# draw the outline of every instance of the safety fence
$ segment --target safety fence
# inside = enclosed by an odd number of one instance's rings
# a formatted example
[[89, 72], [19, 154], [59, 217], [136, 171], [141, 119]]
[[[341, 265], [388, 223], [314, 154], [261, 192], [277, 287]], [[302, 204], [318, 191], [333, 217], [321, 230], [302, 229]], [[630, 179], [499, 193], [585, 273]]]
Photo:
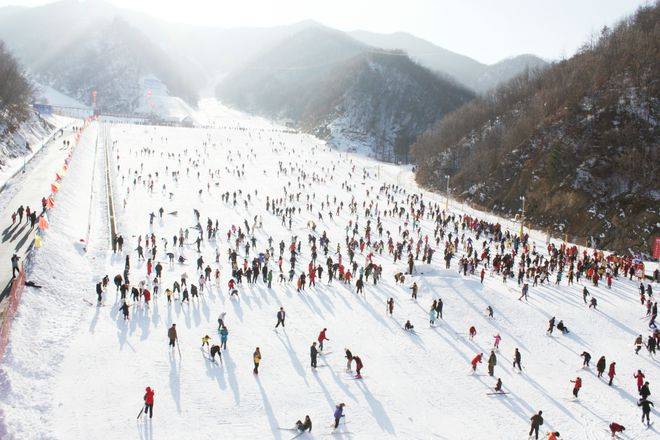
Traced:
[[25, 283], [25, 272], [23, 267], [21, 267], [19, 275], [13, 279], [10, 291], [7, 298], [4, 300], [7, 302], [5, 311], [0, 328], [0, 361], [2, 361], [5, 351], [9, 341], [9, 337], [12, 323], [20, 302]]
[[[56, 194], [59, 190], [62, 181], [68, 170], [74, 149], [80, 142], [83, 132], [89, 125], [94, 118], [87, 118], [84, 123], [77, 131], [75, 135], [73, 147], [65, 159], [61, 169], [55, 174], [55, 178], [50, 187], [50, 195], [43, 197], [43, 210], [39, 217], [34, 238], [34, 242], [25, 260], [30, 260], [33, 253], [37, 251], [42, 245], [45, 232], [49, 228], [48, 213], [55, 205]], [[6, 300], [6, 309], [0, 325], [0, 362], [3, 358], [9, 341], [9, 337], [12, 324], [20, 303], [25, 284], [25, 266], [22, 264], [19, 276], [13, 279], [10, 292]]]

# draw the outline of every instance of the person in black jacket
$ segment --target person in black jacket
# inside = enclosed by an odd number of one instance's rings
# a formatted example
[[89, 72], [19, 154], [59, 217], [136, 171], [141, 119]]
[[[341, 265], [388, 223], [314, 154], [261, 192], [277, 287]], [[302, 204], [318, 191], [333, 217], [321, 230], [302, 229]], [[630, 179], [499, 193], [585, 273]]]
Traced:
[[275, 327], [276, 328], [281, 324], [283, 328], [285, 325], [285, 320], [286, 314], [282, 306], [280, 309], [277, 314], [277, 323]]
[[345, 348], [345, 356], [347, 360], [347, 366], [346, 371], [348, 372], [352, 371], [351, 365], [353, 360], [353, 356], [351, 351], [347, 348]]
[[638, 406], [642, 407], [642, 423], [644, 423], [644, 419], [646, 418], [647, 424], [647, 426], [650, 426], [650, 416], [651, 406], [654, 406], [653, 402], [650, 401], [646, 399], [640, 399], [639, 403], [638, 401]]
[[591, 358], [591, 356], [588, 352], [584, 351], [583, 352], [580, 356], [584, 358], [583, 363], [583, 368], [587, 367], [588, 369]]
[[604, 356], [601, 356], [598, 361], [596, 365], [598, 373], [597, 377], [601, 378], [603, 374], [606, 367], [606, 360]]
[[521, 362], [521, 355], [518, 349], [519, 348], [515, 348], [513, 365], [514, 370], [516, 366], [518, 367], [519, 371], [522, 371]]
[[309, 415], [306, 415], [304, 423], [299, 420], [296, 423], [296, 428], [301, 432], [309, 431], [311, 434], [312, 428], [312, 423], [310, 418]]
[[317, 362], [318, 350], [316, 347], [316, 342], [313, 342], [310, 348], [311, 365], [312, 369], [317, 367]]
[[535, 439], [538, 440], [539, 429], [541, 425], [543, 425], [544, 421], [542, 415], [542, 411], [539, 411], [539, 412], [530, 418], [531, 422], [531, 426], [529, 434], [530, 439], [533, 433], [535, 434]]

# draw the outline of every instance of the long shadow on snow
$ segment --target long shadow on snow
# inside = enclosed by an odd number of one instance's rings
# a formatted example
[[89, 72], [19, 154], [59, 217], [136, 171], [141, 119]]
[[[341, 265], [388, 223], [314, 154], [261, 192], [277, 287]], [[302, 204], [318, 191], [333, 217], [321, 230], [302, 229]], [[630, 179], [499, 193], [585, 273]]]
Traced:
[[280, 333], [276, 330], [275, 332], [279, 340], [285, 348], [298, 375], [303, 378], [307, 386], [310, 386], [306, 378], [305, 371], [292, 346], [288, 335], [283, 328], [284, 337], [285, 336], [286, 340], [283, 339]]
[[223, 350], [224, 362], [223, 366], [225, 366], [227, 373], [227, 379], [233, 395], [236, 405], [240, 404], [240, 399], [239, 386], [236, 377], [235, 373], [236, 365], [227, 350]]
[[275, 416], [267, 395], [261, 383], [258, 375], [256, 375], [255, 378], [261, 394], [264, 410], [265, 410], [273, 437], [277, 439], [281, 439], [281, 432], [279, 428], [279, 424]]
[[371, 410], [372, 414], [381, 428], [383, 430], [391, 434], [395, 434], [395, 430], [390, 419], [387, 414], [384, 408], [378, 399], [375, 398], [369, 390], [365, 382], [361, 380], [356, 380], [357, 386], [362, 392]]
[[180, 389], [180, 371], [177, 366], [176, 361], [175, 354], [173, 350], [169, 349], [169, 355], [170, 367], [169, 378], [170, 392], [175, 403], [178, 414], [181, 414]]

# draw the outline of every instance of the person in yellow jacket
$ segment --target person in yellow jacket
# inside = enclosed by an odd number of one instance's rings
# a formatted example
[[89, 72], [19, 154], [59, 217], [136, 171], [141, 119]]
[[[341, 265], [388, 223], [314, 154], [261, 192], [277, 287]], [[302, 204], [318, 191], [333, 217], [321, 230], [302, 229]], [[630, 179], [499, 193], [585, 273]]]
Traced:
[[261, 359], [261, 355], [259, 347], [258, 346], [253, 354], [254, 366], [253, 374], [258, 374], [258, 369]]
[[205, 344], [208, 348], [209, 347], [209, 343], [211, 339], [210, 336], [206, 335], [203, 337], [202, 338], [202, 348], [203, 348]]

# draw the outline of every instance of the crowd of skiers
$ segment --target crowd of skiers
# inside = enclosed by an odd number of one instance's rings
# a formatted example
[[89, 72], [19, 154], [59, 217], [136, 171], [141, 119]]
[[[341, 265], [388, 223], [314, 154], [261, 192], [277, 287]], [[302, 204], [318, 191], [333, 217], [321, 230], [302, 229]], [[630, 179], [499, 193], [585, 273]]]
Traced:
[[[609, 290], [618, 278], [638, 276], [636, 263], [630, 258], [585, 250], [563, 243], [557, 246], [551, 243], [541, 251], [526, 234], [521, 237], [494, 223], [468, 216], [445, 212], [441, 203], [434, 203], [399, 186], [386, 184], [365, 191], [369, 201], [358, 202], [354, 194], [359, 184], [372, 177], [368, 171], [353, 164], [342, 186], [351, 200], [331, 194], [321, 195], [315, 188], [335, 179], [335, 166], [322, 166], [313, 173], [293, 161], [279, 160], [276, 176], [290, 181], [273, 194], [239, 190], [222, 192], [216, 189], [221, 178], [242, 179], [245, 174], [245, 162], [258, 154], [254, 151], [231, 151], [225, 169], [204, 169], [202, 165], [209, 145], [205, 143], [200, 149], [165, 154], [153, 148], [118, 150], [117, 161], [125, 152], [130, 157], [131, 167], [124, 171], [118, 163], [117, 170], [125, 187], [124, 207], [136, 191], [143, 190], [164, 203], [144, 219], [148, 233], [135, 237], [128, 248], [121, 233], [113, 237], [113, 251], [123, 255], [124, 271], [112, 277], [119, 307], [125, 320], [130, 319], [131, 306], [148, 308], [151, 301], [164, 295], [168, 305], [177, 300], [182, 305], [202, 300], [206, 289], [211, 288], [226, 292], [231, 297], [240, 297], [245, 284], [261, 283], [270, 290], [274, 283], [292, 283], [299, 294], [305, 295], [320, 282], [345, 285], [358, 295], [367, 295], [369, 283], [377, 288], [384, 276], [382, 261], [389, 258], [397, 269], [393, 275], [394, 283], [406, 286], [408, 280], [411, 300], [418, 301], [417, 264], [440, 265], [432, 257], [441, 249], [445, 268], [454, 268], [465, 277], [476, 276], [482, 284], [487, 274], [520, 287], [519, 300], [529, 300], [538, 286], [583, 284], [582, 297], [587, 309], [597, 309], [597, 297], [607, 295], [602, 289], [602, 279]], [[203, 171], [210, 182], [200, 186], [198, 196], [210, 195], [225, 209], [265, 208], [264, 215], [273, 216], [288, 232], [288, 236], [275, 238], [265, 230], [262, 215], [247, 215], [241, 224], [224, 224], [221, 218], [202, 218], [201, 203], [192, 212], [193, 227], [181, 225], [176, 233], [165, 235], [153, 222], [175, 221], [181, 214], [166, 207], [183, 175], [200, 181]], [[635, 354], [644, 345], [652, 356], [660, 340], [660, 333], [656, 328], [657, 305], [650, 282], [639, 279], [640, 301], [647, 314], [650, 334], [635, 340]], [[202, 336], [202, 348], [213, 362], [227, 349], [228, 329], [225, 311], [218, 318], [219, 345], [207, 335]], [[310, 346], [310, 366], [315, 370], [328, 338], [324, 327]], [[436, 292], [427, 308], [430, 326], [443, 319], [443, 300]], [[639, 383], [642, 372], [637, 372], [639, 403], [648, 424], [649, 382]], [[502, 336], [496, 334], [487, 361], [488, 374], [494, 378]], [[346, 371], [351, 372], [355, 361], [355, 378], [362, 379], [363, 360], [345, 347]], [[616, 362], [607, 363], [602, 355], [596, 364], [599, 379], [607, 369], [610, 387], [616, 374]], [[327, 219], [344, 225], [344, 238], [338, 239], [319, 227]], [[570, 333], [565, 321], [552, 316], [546, 333], [552, 337], [555, 327], [564, 335]], [[144, 162], [156, 159], [159, 155], [169, 160], [156, 171], [144, 171]], [[544, 418], [541, 410], [532, 417], [530, 436], [537, 435]], [[101, 304], [110, 280], [108, 275], [97, 284], [97, 301]], [[514, 371], [523, 372], [521, 352], [516, 347], [511, 361]], [[283, 305], [276, 313], [275, 331], [285, 327], [286, 313]], [[257, 346], [252, 355], [253, 373], [257, 375], [263, 357]], [[167, 334], [171, 348], [179, 347], [176, 328], [173, 323]], [[307, 416], [295, 426], [302, 431], [312, 431], [311, 419]], [[574, 397], [578, 398], [583, 382], [580, 376], [572, 379]], [[472, 372], [482, 363], [483, 353], [477, 353], [471, 361]], [[391, 296], [386, 302], [385, 314], [393, 315], [395, 299]], [[306, 237], [302, 237], [293, 229], [293, 224], [306, 226]], [[335, 428], [343, 414], [344, 404], [339, 404], [335, 416]], [[422, 229], [422, 221], [432, 222], [431, 235]], [[501, 379], [496, 377], [495, 392], [504, 393]], [[410, 318], [401, 326], [408, 331], [415, 332]], [[154, 408], [152, 391], [147, 403], [150, 416]], [[468, 328], [469, 339], [476, 338], [476, 326]], [[583, 367], [588, 368], [591, 355], [585, 351]], [[273, 143], [273, 151], [286, 151], [286, 147]], [[493, 319], [494, 309], [488, 304], [486, 315]]]

